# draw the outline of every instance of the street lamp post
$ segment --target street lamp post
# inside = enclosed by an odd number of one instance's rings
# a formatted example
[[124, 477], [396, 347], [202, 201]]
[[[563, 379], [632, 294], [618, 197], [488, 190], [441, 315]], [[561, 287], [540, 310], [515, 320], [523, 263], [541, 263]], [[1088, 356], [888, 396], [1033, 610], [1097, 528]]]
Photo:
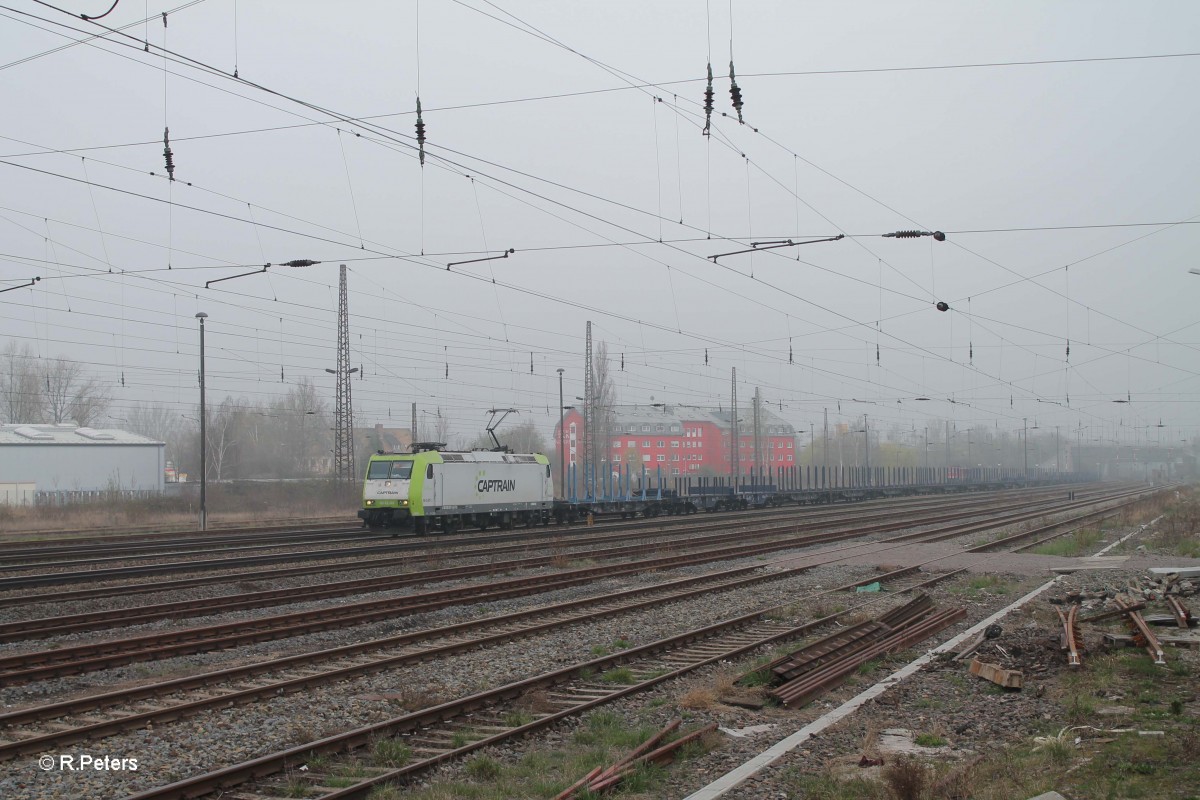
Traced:
[[200, 530], [207, 530], [206, 503], [206, 487], [207, 465], [205, 388], [205, 320], [208, 315], [204, 312], [199, 312], [194, 316], [199, 319], [200, 333], [200, 428], [201, 450], [201, 477], [199, 523]]
[[560, 493], [564, 499], [566, 498], [565, 475], [565, 433], [564, 429], [565, 419], [565, 415], [563, 391], [563, 380], [564, 368], [558, 368], [557, 371], [559, 380], [560, 398], [560, 423], [558, 435], [559, 440], [560, 474]]

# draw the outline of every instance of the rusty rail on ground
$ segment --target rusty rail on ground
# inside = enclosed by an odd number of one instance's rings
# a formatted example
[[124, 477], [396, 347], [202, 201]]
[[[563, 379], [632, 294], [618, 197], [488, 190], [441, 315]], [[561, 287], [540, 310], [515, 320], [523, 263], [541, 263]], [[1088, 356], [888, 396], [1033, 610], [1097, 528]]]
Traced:
[[1118, 607], [1124, 611], [1135, 630], [1134, 639], [1138, 645], [1144, 647], [1157, 665], [1165, 665], [1164, 652], [1161, 644], [1140, 613], [1132, 608], [1125, 597], [1118, 597], [1115, 601]]
[[1061, 608], [1055, 608], [1063, 627], [1063, 643], [1068, 655], [1068, 665], [1074, 667], [1081, 666], [1082, 639], [1078, 625], [1078, 616], [1079, 606], [1073, 604], [1065, 614]]

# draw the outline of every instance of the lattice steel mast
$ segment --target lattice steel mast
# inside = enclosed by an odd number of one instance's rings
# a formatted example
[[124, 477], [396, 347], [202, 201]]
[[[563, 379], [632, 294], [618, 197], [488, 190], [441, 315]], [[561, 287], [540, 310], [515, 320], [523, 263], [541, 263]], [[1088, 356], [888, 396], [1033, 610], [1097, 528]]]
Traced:
[[353, 416], [351, 392], [351, 373], [358, 370], [350, 368], [347, 279], [347, 266], [340, 264], [335, 410], [334, 474], [336, 479], [351, 482], [357, 479], [354, 461]]

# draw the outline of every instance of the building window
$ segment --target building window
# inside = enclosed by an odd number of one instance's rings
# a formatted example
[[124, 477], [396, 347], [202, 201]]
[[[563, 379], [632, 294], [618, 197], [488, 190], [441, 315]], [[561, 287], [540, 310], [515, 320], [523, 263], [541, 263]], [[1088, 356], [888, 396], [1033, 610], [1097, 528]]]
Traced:
[[680, 459], [678, 454], [673, 454], [671, 460], [674, 462], [678, 462]]
[[650, 430], [650, 426], [648, 425], [642, 425], [641, 428], [642, 428], [642, 432], [649, 432]]
[[680, 470], [676, 468], [673, 468], [671, 472], [672, 476], [676, 476], [680, 475]]
[[650, 447], [651, 445], [651, 441], [649, 440], [644, 440], [642, 444], [643, 447]]
[[680, 429], [678, 425], [673, 425], [671, 426], [670, 427], [670, 432], [674, 433], [678, 433]]
[[657, 443], [657, 447], [659, 448], [663, 448], [667, 445], [666, 444], [664, 440], [658, 440]]
[[632, 448], [636, 447], [636, 442], [633, 440], [628, 440], [626, 444], [627, 447]]
[[673, 448], [679, 448], [681, 443], [677, 440], [672, 440], [669, 445]]
[[662, 424], [658, 424], [655, 428], [656, 432], [662, 432], [664, 431], [664, 427]]
[[666, 460], [666, 456], [661, 454], [656, 457], [656, 461], [659, 462], [665, 462]]
[[645, 462], [650, 462], [652, 457], [648, 454], [644, 454], [642, 457], [642, 461]]
[[621, 456], [618, 454], [614, 454], [611, 460], [615, 463], [620, 463], [621, 461]]
[[612, 445], [614, 449], [618, 449], [621, 448], [622, 444], [620, 440], [615, 440]]
[[792, 460], [793, 462], [793, 457], [790, 453], [787, 457], [787, 461], [791, 462]]

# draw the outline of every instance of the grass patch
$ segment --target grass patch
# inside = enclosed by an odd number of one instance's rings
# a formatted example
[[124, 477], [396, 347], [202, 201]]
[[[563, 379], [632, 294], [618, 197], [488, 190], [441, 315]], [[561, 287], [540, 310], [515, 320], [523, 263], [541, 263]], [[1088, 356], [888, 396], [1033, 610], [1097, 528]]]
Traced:
[[738, 681], [738, 685], [749, 687], [758, 687], [772, 685], [774, 676], [772, 671], [768, 669], [759, 669], [748, 674]]
[[873, 659], [862, 664], [858, 667], [857, 671], [859, 675], [869, 675], [880, 667], [883, 659]]
[[628, 685], [637, 682], [632, 670], [626, 667], [618, 667], [607, 671], [601, 675], [599, 679], [604, 683]]
[[322, 780], [323, 785], [335, 788], [346, 788], [360, 782], [361, 778], [355, 778], [340, 776], [330, 776]]
[[408, 745], [397, 739], [382, 738], [375, 741], [371, 751], [371, 760], [373, 765], [378, 767], [397, 768], [404, 766], [411, 760], [412, 752]]
[[799, 767], [789, 767], [780, 774], [780, 782], [787, 791], [787, 797], [805, 798], [805, 800], [891, 800], [883, 784], [877, 781], [855, 776], [843, 780], [831, 772], [812, 774], [806, 773]]
[[1095, 546], [1100, 540], [1102, 535], [1099, 530], [1091, 529], [1080, 529], [1067, 535], [1061, 536], [1032, 548], [1030, 552], [1038, 554], [1062, 556], [1076, 556], [1092, 552]]
[[500, 763], [493, 759], [485, 756], [481, 756], [475, 758], [468, 762], [465, 768], [468, 775], [477, 780], [484, 781], [493, 781], [501, 774], [501, 767]]
[[536, 716], [527, 712], [521, 711], [509, 711], [502, 718], [505, 725], [515, 728], [529, 723], [535, 720]]
[[923, 733], [916, 736], [914, 740], [915, 744], [924, 747], [940, 747], [946, 745], [946, 740], [942, 737], [932, 733]]
[[303, 798], [308, 796], [310, 791], [310, 784], [303, 776], [297, 775], [289, 775], [285, 783], [279, 790], [282, 796], [290, 798]]

